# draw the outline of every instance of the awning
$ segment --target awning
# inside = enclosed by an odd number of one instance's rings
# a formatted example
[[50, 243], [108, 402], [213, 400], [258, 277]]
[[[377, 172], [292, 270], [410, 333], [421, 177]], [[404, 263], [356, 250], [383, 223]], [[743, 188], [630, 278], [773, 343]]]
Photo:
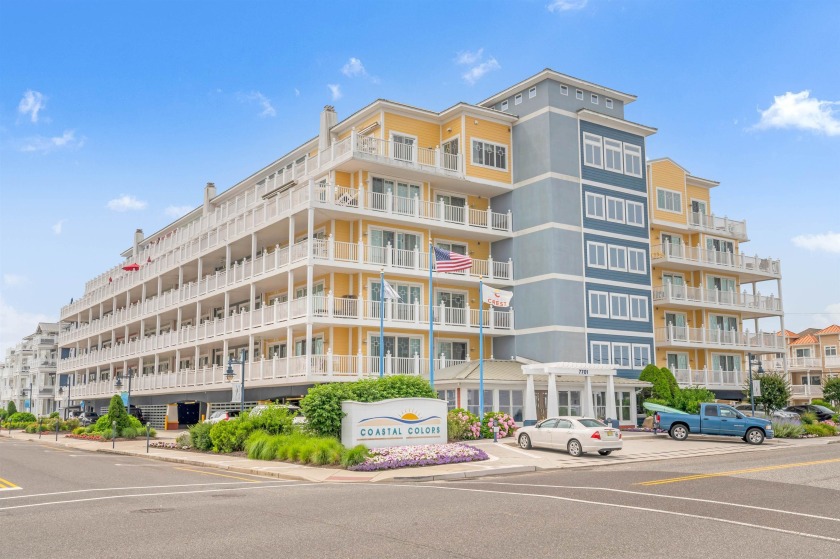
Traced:
[[722, 400], [731, 400], [740, 401], [744, 399], [744, 395], [743, 391], [735, 389], [711, 389], [717, 399]]
[[137, 263], [133, 263], [123, 267], [122, 269], [126, 271], [136, 271], [140, 269], [140, 267]]

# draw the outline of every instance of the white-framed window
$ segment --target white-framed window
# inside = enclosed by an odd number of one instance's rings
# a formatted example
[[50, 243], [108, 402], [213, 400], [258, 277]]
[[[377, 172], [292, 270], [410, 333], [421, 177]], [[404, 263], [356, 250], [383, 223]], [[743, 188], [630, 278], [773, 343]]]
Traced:
[[568, 95], [569, 91], [568, 86], [564, 85], [560, 85], [560, 91], [562, 95]]
[[599, 318], [609, 318], [608, 298], [609, 294], [605, 292], [595, 291], [589, 291], [589, 316]]
[[611, 109], [613, 108], [613, 100], [608, 98], [606, 98], [605, 101], [606, 108]]
[[649, 321], [648, 302], [648, 298], [643, 296], [630, 296], [630, 319], [634, 321], [640, 321], [645, 322]]
[[447, 402], [447, 409], [450, 410], [455, 409], [457, 406], [456, 390], [452, 389], [446, 390], [437, 390], [438, 398]]
[[584, 98], [584, 94], [583, 91], [578, 89], [577, 91], [576, 89], [576, 99], [581, 100], [585, 99]]
[[637, 177], [642, 177], [641, 147], [633, 144], [623, 143], [624, 152], [625, 174]]
[[536, 86], [532, 87], [531, 87], [528, 92], [528, 98], [530, 99], [536, 97], [536, 95], [537, 89]]
[[626, 247], [614, 245], [609, 245], [608, 256], [609, 254], [609, 269], [617, 271], [627, 271], [627, 251]]
[[622, 142], [604, 137], [604, 169], [620, 173], [623, 173], [622, 156]]
[[507, 170], [507, 146], [486, 141], [473, 139], [472, 142], [472, 161], [473, 165], [483, 166], [501, 170]]
[[643, 249], [628, 248], [628, 271], [632, 273], [643, 274], [647, 274], [646, 254]]
[[591, 363], [596, 364], [611, 364], [610, 354], [611, 354], [609, 342], [591, 342]]
[[[467, 389], [467, 410], [476, 415], [479, 415], [479, 406], [480, 402], [479, 399], [480, 391], [476, 389]], [[483, 400], [484, 408], [484, 413], [488, 413], [493, 411], [493, 390], [484, 390], [484, 396]]]
[[825, 356], [828, 357], [836, 357], [837, 355], [837, 346], [826, 346], [825, 349]]
[[587, 192], [586, 195], [586, 216], [592, 218], [604, 220], [605, 218], [605, 206], [604, 195]]
[[613, 364], [625, 368], [631, 368], [631, 344], [623, 343], [612, 343], [612, 350]]
[[626, 203], [626, 224], [642, 227], [645, 227], [644, 205], [642, 203], [628, 200]]
[[612, 319], [622, 319], [626, 320], [629, 319], [629, 299], [628, 295], [615, 293], [610, 293], [610, 314]]
[[596, 106], [599, 102], [599, 96], [596, 94], [591, 94], [591, 103], [596, 104]]
[[509, 103], [508, 100], [504, 100], [501, 104], [501, 111], [505, 111], [508, 110]]
[[621, 223], [625, 222], [624, 214], [625, 210], [624, 200], [620, 198], [606, 197], [606, 217], [607, 221]]
[[522, 390], [499, 390], [498, 393], [499, 398], [498, 407], [498, 411], [508, 413], [516, 422], [522, 422], [523, 418], [524, 404], [524, 394]]
[[587, 241], [587, 262], [589, 267], [606, 269], [607, 267], [606, 244], [592, 241]]
[[402, 133], [391, 133], [392, 154], [392, 158], [404, 161], [415, 161], [417, 152], [415, 148], [417, 144], [417, 137], [415, 136]]
[[635, 369], [644, 369], [650, 362], [650, 346], [645, 344], [632, 344], [633, 361], [632, 366]]
[[657, 188], [657, 207], [662, 210], [674, 213], [682, 213], [682, 208], [681, 193], [679, 192], [661, 188]]
[[514, 98], [514, 104], [517, 105], [521, 104], [522, 100], [522, 94], [520, 93], [521, 94], [516, 94]]
[[599, 168], [603, 168], [602, 138], [603, 137], [584, 132], [584, 161], [585, 165]]

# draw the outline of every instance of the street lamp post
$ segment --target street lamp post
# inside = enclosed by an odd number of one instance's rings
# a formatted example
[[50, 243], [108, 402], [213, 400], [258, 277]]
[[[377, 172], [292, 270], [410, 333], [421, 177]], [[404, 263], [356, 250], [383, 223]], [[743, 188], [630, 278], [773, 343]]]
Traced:
[[752, 373], [754, 364], [758, 366], [757, 371], [756, 371], [758, 375], [764, 375], [764, 370], [760, 363], [756, 358], [754, 362], [754, 355], [750, 353], [748, 355], [749, 383], [749, 390], [751, 414], [754, 418], [755, 407], [754, 398], [753, 379], [753, 375]]
[[[130, 405], [131, 391], [131, 385], [133, 374], [133, 368], [129, 367], [126, 374], [128, 378], [128, 391], [126, 401], [126, 408], [129, 415], [131, 415]], [[121, 388], [123, 383], [122, 380], [122, 375], [119, 375], [116, 380], [115, 385], [117, 388]]]
[[227, 381], [232, 381], [234, 377], [233, 365], [237, 364], [241, 365], [241, 404], [240, 413], [244, 415], [245, 399], [245, 370], [246, 352], [243, 348], [240, 360], [236, 360], [229, 358], [228, 366], [224, 375]]
[[[71, 377], [69, 374], [67, 377], [67, 405], [65, 409], [65, 420], [69, 419], [68, 415], [71, 402]], [[63, 395], [63, 387], [59, 386], [59, 395]], [[75, 376], [72, 377], [75, 378]]]

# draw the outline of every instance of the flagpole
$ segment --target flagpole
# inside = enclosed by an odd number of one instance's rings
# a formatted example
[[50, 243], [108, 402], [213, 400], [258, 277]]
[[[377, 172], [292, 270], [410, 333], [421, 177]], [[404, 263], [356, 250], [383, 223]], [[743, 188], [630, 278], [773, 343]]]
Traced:
[[381, 267], [380, 274], [380, 325], [379, 348], [379, 375], [381, 379], [384, 375], [384, 311], [385, 307], [384, 303], [385, 299], [384, 276], [384, 269]]
[[483, 279], [480, 275], [479, 288], [479, 345], [479, 418], [483, 423], [484, 407], [484, 353], [483, 348], [484, 344], [483, 335]]
[[430, 237], [429, 242], [429, 324], [429, 376], [431, 388], [434, 388], [434, 358], [433, 327], [433, 274], [433, 262], [434, 258], [433, 251], [433, 245]]

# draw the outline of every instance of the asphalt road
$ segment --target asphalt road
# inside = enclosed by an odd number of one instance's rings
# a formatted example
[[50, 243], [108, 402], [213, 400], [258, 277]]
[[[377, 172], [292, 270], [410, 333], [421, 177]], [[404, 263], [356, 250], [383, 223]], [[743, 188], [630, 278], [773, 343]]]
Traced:
[[840, 556], [840, 443], [773, 451], [534, 473], [457, 482], [369, 484], [320, 484], [285, 481], [129, 457], [64, 450], [32, 442], [0, 440], [0, 557], [28, 558], [67, 557], [307, 557], [434, 558], [457, 557], [688, 557], [736, 556], [741, 557]]

